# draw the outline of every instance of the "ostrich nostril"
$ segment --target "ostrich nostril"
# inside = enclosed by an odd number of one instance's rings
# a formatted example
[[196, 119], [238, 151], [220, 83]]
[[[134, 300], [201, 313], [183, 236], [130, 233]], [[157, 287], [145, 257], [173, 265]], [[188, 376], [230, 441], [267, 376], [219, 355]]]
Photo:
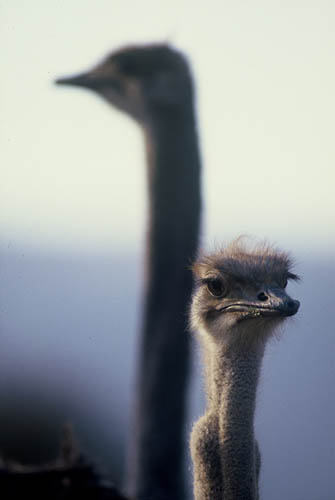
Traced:
[[268, 296], [263, 292], [260, 292], [257, 297], [259, 300], [263, 302], [263, 301], [267, 301], [268, 300]]

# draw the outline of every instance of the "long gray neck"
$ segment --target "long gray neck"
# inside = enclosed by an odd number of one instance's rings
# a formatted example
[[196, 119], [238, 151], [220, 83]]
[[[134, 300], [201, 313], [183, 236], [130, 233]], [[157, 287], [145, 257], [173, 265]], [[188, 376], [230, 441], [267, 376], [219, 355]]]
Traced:
[[211, 368], [208, 374], [210, 378], [208, 382], [210, 388], [209, 411], [217, 413], [219, 421], [219, 443], [222, 477], [223, 496], [224, 500], [254, 500], [258, 498], [257, 471], [258, 467], [256, 454], [254, 432], [254, 418], [257, 386], [264, 349], [263, 345], [246, 349], [230, 349], [222, 345], [217, 345], [210, 348]]
[[145, 131], [147, 141], [149, 206], [150, 212], [147, 251], [147, 268], [146, 297], [141, 340], [137, 393], [137, 406], [135, 416], [136, 427], [130, 469], [131, 494], [137, 499], [152, 498], [182, 500], [186, 495], [184, 480], [184, 439], [186, 396], [189, 368], [189, 336], [187, 332], [187, 311], [192, 289], [192, 278], [189, 266], [197, 251], [200, 220], [200, 162], [193, 104], [188, 97], [184, 105], [175, 110], [158, 113]]

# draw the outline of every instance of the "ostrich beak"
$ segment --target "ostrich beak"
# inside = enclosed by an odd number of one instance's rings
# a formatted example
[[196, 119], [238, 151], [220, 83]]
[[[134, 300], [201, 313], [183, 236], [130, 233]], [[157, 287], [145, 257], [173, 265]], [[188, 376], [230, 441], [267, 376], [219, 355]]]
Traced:
[[280, 289], [270, 289], [265, 292], [266, 301], [258, 305], [264, 307], [270, 311], [280, 316], [291, 316], [295, 315], [298, 311], [301, 303], [297, 300], [293, 300], [284, 290]]
[[93, 73], [87, 72], [88, 73], [83, 73], [73, 76], [56, 79], [55, 83], [59, 85], [69, 85], [83, 87], [91, 89], [97, 89], [101, 83], [100, 79], [97, 79]]
[[90, 71], [78, 74], [73, 76], [60, 78], [54, 81], [58, 85], [67, 85], [85, 88], [95, 91], [104, 95], [104, 91], [107, 89], [117, 95], [122, 93], [122, 83], [117, 75], [110, 74], [107, 76], [100, 73], [98, 68]]
[[297, 300], [293, 300], [283, 289], [269, 289], [262, 293], [262, 299], [255, 301], [238, 301], [227, 305], [223, 307], [217, 307], [218, 312], [236, 312], [245, 313], [245, 317], [286, 317], [295, 315], [298, 311], [301, 303]]

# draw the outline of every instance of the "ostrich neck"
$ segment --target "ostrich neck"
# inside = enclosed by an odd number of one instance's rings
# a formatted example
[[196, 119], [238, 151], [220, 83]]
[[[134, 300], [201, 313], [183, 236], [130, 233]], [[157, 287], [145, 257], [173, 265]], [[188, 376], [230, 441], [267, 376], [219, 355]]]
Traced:
[[[144, 316], [144, 342], [148, 351], [152, 351], [154, 343], [159, 345], [163, 356], [165, 347], [159, 342], [168, 343], [178, 356], [177, 347], [188, 341], [184, 331], [186, 320], [186, 308], [189, 302], [192, 288], [192, 276], [189, 267], [196, 254], [199, 234], [201, 201], [200, 196], [200, 161], [193, 105], [185, 106], [185, 109], [179, 109], [177, 113], [159, 114], [145, 130], [146, 136], [148, 175], [149, 209], [149, 219], [147, 240], [146, 287], [146, 308]], [[180, 362], [188, 367], [186, 359]], [[157, 328], [161, 333], [157, 338]], [[167, 329], [169, 323], [171, 328]]]
[[200, 217], [200, 164], [193, 106], [191, 104], [175, 113], [161, 113], [144, 129], [147, 147], [149, 206], [149, 225], [147, 246], [146, 283], [143, 325], [140, 347], [140, 362], [138, 380], [138, 403], [131, 469], [131, 492], [136, 499], [152, 498], [181, 500], [185, 498], [184, 471], [184, 439], [186, 395], [189, 367], [189, 337], [187, 333], [187, 307], [190, 301], [192, 286], [192, 277], [189, 266], [197, 251]]
[[160, 255], [171, 258], [164, 266], [184, 266], [184, 254], [189, 258], [193, 258], [198, 236], [200, 205], [200, 163], [196, 127], [193, 107], [185, 105], [185, 109], [175, 113], [163, 113], [154, 119], [146, 130], [147, 160], [148, 168], [149, 212], [149, 223], [148, 246], [150, 266], [149, 273], [155, 273], [155, 265], [160, 264]]
[[229, 349], [225, 346], [211, 346], [209, 355], [211, 359], [209, 378], [210, 393], [209, 402], [209, 411], [218, 414], [220, 452], [223, 482], [224, 500], [255, 500], [257, 496], [257, 480], [255, 454], [254, 419], [257, 386], [264, 349], [264, 346], [255, 346], [248, 349]]
[[228, 401], [235, 401], [235, 397], [241, 400], [250, 402], [250, 405], [245, 405], [241, 406], [241, 411], [250, 410], [251, 402], [254, 409], [259, 374], [264, 352], [264, 346], [251, 346], [248, 348], [232, 348], [215, 343], [210, 345], [206, 351], [206, 356], [209, 360], [210, 368], [208, 375], [208, 384], [210, 388], [209, 403], [210, 408], [221, 408]]

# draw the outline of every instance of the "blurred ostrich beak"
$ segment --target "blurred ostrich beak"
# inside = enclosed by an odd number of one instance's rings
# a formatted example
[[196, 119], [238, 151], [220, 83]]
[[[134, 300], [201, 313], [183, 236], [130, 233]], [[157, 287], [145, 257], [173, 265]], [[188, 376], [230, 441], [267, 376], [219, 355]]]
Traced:
[[89, 72], [85, 73], [81, 73], [77, 75], [73, 76], [60, 78], [54, 81], [57, 85], [69, 85], [83, 87], [92, 89], [96, 89], [101, 84], [101, 80], [95, 77], [94, 73]]

